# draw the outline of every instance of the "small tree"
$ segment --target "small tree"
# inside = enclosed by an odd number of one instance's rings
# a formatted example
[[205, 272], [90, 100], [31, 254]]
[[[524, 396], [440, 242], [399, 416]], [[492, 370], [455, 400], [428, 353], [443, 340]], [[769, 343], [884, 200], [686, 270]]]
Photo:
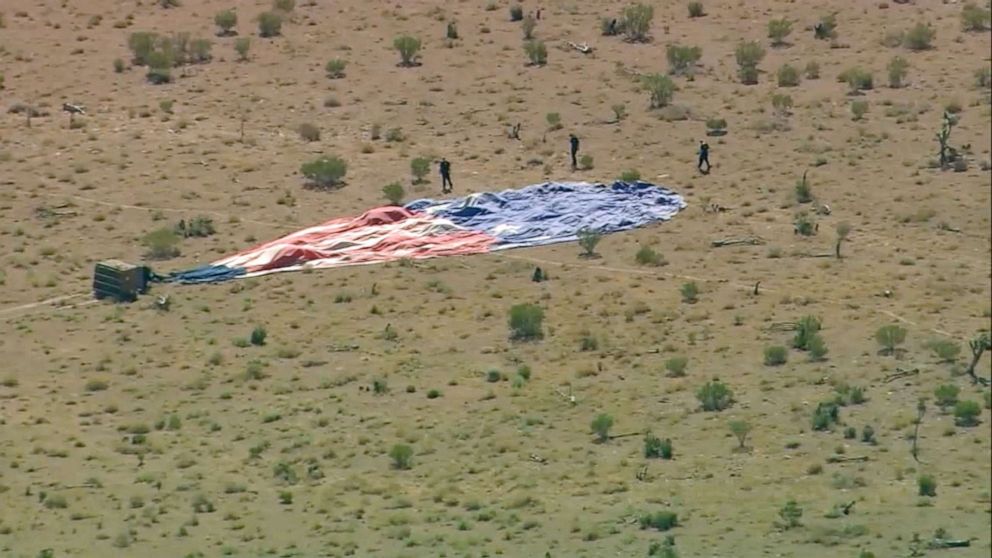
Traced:
[[877, 330], [875, 337], [877, 341], [883, 348], [883, 354], [895, 355], [896, 347], [904, 342], [906, 337], [907, 331], [903, 328], [894, 324], [883, 326]]
[[694, 2], [689, 2], [688, 6], [689, 18], [696, 18], [705, 16], [704, 7], [702, 2], [696, 1], [692, 1]]
[[330, 79], [337, 79], [345, 77], [345, 73], [344, 71], [347, 65], [347, 61], [340, 59], [333, 59], [328, 61], [325, 68], [327, 75]]
[[973, 383], [978, 383], [979, 379], [975, 373], [975, 369], [982, 355], [985, 351], [992, 350], [992, 339], [989, 334], [983, 332], [969, 342], [969, 347], [972, 353], [972, 360], [966, 370], [966, 374], [971, 378]]
[[654, 13], [653, 7], [642, 3], [637, 3], [624, 8], [619, 23], [628, 41], [635, 42], [646, 42], [649, 38], [649, 33]]
[[780, 19], [773, 19], [768, 22], [768, 37], [772, 39], [772, 46], [780, 46], [785, 45], [785, 38], [791, 33], [792, 27], [792, 22], [784, 18]]
[[765, 51], [757, 42], [751, 41], [739, 44], [735, 51], [735, 57], [739, 67], [739, 76], [743, 84], [748, 85], [752, 85], [758, 83], [758, 66], [765, 55]]
[[609, 431], [612, 427], [614, 423], [613, 417], [608, 414], [602, 413], [597, 416], [591, 423], [591, 428], [597, 437], [597, 442], [604, 443], [609, 440]]
[[405, 190], [399, 182], [393, 182], [383, 187], [382, 191], [384, 196], [390, 203], [392, 205], [398, 206], [402, 204], [402, 201], [405, 196]]
[[513, 340], [530, 340], [539, 339], [543, 337], [542, 325], [544, 317], [544, 310], [535, 304], [521, 304], [515, 305], [510, 309], [509, 316], [510, 338]]
[[579, 246], [583, 247], [583, 257], [592, 257], [596, 255], [595, 248], [602, 239], [602, 234], [594, 229], [583, 228], [577, 232]]
[[835, 255], [839, 260], [841, 257], [841, 246], [844, 240], [846, 240], [851, 231], [851, 227], [849, 223], [845, 222], [837, 223], [836, 230], [836, 234], [837, 236], [835, 246]]
[[800, 81], [800, 74], [798, 69], [788, 64], [784, 64], [778, 71], [777, 76], [778, 85], [781, 87], [794, 87], [799, 85]]
[[670, 103], [677, 88], [675, 84], [670, 77], [662, 74], [650, 74], [642, 77], [642, 85], [650, 94], [650, 108], [659, 108], [667, 106]]
[[961, 12], [962, 28], [966, 31], [984, 31], [988, 29], [992, 20], [992, 11], [969, 2], [964, 5]]
[[779, 516], [782, 521], [782, 527], [785, 529], [789, 529], [801, 526], [801, 522], [800, 521], [803, 514], [803, 509], [799, 506], [795, 500], [789, 500], [779, 511]]
[[331, 156], [316, 159], [301, 166], [301, 174], [317, 186], [322, 188], [326, 188], [336, 186], [340, 184], [347, 171], [347, 164], [339, 157]]
[[541, 66], [545, 65], [547, 62], [547, 48], [543, 41], [537, 40], [533, 40], [525, 41], [523, 47], [529, 61], [530, 65]]
[[739, 443], [738, 450], [743, 451], [746, 449], [745, 444], [747, 437], [751, 430], [751, 426], [746, 421], [740, 420], [734, 420], [729, 423], [729, 427], [733, 435], [737, 438]]
[[939, 165], [942, 170], [946, 170], [955, 157], [952, 154], [954, 150], [949, 143], [949, 139], [952, 129], [957, 122], [957, 118], [946, 110], [943, 115], [942, 126], [940, 131], [937, 135], [937, 139], [939, 144]]
[[802, 177], [795, 185], [795, 191], [796, 201], [801, 204], [812, 202], [814, 198], [812, 192], [811, 187], [808, 182], [806, 173], [805, 171]]
[[390, 450], [389, 455], [393, 462], [393, 467], [400, 470], [406, 470], [411, 468], [412, 464], [413, 451], [410, 446], [403, 444], [396, 444]]
[[666, 54], [669, 65], [669, 73], [676, 75], [692, 75], [696, 64], [701, 57], [702, 51], [700, 47], [693, 47], [674, 44], [670, 45], [666, 48]]
[[238, 61], [246, 61], [250, 58], [248, 56], [251, 44], [250, 38], [246, 37], [242, 37], [235, 40], [234, 44], [234, 48], [238, 56]]
[[218, 35], [223, 36], [228, 36], [233, 34], [233, 29], [237, 23], [237, 14], [232, 10], [225, 10], [216, 14], [214, 20], [215, 23], [220, 30]]
[[398, 51], [401, 57], [401, 66], [408, 67], [415, 65], [422, 45], [420, 40], [411, 36], [405, 35], [394, 38], [393, 47]]
[[891, 60], [887, 66], [889, 85], [892, 88], [901, 88], [904, 84], [905, 78], [908, 72], [909, 62], [898, 55]]
[[537, 22], [533, 16], [527, 15], [522, 22], [522, 26], [523, 36], [524, 40], [530, 40], [534, 38], [533, 34], [537, 24]]
[[733, 394], [729, 387], [718, 380], [712, 380], [703, 386], [697, 391], [696, 395], [701, 405], [702, 410], [709, 412], [721, 411], [731, 406], [733, 402]]
[[272, 11], [264, 12], [258, 16], [259, 35], [264, 38], [275, 37], [281, 35], [281, 28], [283, 21], [283, 16], [279, 13]]
[[904, 46], [909, 49], [915, 51], [927, 50], [932, 48], [932, 42], [936, 35], [936, 30], [929, 26], [921, 22], [909, 29], [904, 36]]
[[419, 157], [411, 160], [411, 172], [414, 178], [414, 184], [419, 184], [423, 182], [425, 177], [429, 172], [431, 163], [429, 159], [424, 157]]

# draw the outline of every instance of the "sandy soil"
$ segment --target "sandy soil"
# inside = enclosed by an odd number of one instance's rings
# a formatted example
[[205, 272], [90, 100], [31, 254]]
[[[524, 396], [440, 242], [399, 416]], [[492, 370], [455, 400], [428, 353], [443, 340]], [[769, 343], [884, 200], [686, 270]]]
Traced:
[[[940, 527], [972, 547], [927, 554], [970, 558], [990, 553], [990, 428], [984, 404], [977, 427], [963, 427], [934, 403], [934, 389], [953, 383], [961, 400], [988, 401], [961, 371], [969, 359], [967, 342], [990, 323], [990, 175], [980, 164], [990, 158], [990, 92], [975, 85], [975, 71], [989, 67], [990, 33], [962, 31], [958, 3], [705, 1], [707, 16], [690, 20], [684, 2], [655, 3], [652, 43], [632, 44], [599, 34], [599, 17], [620, 13], [621, 2], [546, 1], [536, 34], [550, 50], [546, 67], [526, 66], [520, 22], [511, 22], [505, 2], [399, 2], [319, 1], [295, 7], [278, 38], [260, 39], [254, 19], [268, 3], [187, 0], [171, 10], [151, 2], [4, 0], [0, 33], [0, 236], [0, 555], [16, 557], [61, 556], [647, 556], [651, 544], [671, 534], [682, 557], [794, 556], [801, 557], [909, 556], [914, 532], [928, 541]], [[384, 204], [382, 185], [401, 179], [410, 196], [439, 196], [439, 184], [410, 185], [410, 158], [443, 155], [453, 161], [456, 194], [521, 186], [546, 180], [611, 181], [629, 168], [684, 195], [690, 207], [670, 222], [604, 238], [593, 261], [568, 244], [495, 255], [273, 276], [213, 286], [162, 286], [130, 306], [88, 301], [93, 264], [111, 258], [143, 262], [145, 233], [201, 214], [214, 218], [216, 235], [182, 241], [180, 257], [150, 263], [160, 273], [196, 265], [303, 226]], [[187, 32], [213, 40], [213, 61], [174, 70], [174, 83], [155, 86], [129, 63], [128, 35], [136, 31]], [[627, 71], [664, 73], [666, 44], [699, 45], [704, 53], [694, 80], [676, 76], [675, 110], [649, 110], [648, 95]], [[783, 366], [765, 366], [763, 349], [792, 342], [780, 323], [820, 316], [829, 353], [819, 362], [794, 349]], [[943, 107], [961, 107], [951, 144], [970, 147], [966, 172], [931, 169]], [[341, 156], [349, 164], [346, 186], [331, 192], [304, 189], [299, 166], [320, 154]], [[614, 417], [613, 434], [652, 432], [673, 442], [674, 460], [646, 459], [641, 434], [596, 444], [589, 424], [601, 412]], [[523, 301], [546, 310], [543, 341], [522, 344], [508, 340], [507, 311]], [[866, 402], [840, 407], [840, 424], [814, 432], [811, 414], [844, 383], [863, 388]], [[744, 38], [767, 47], [757, 86], [737, 81], [734, 48]], [[919, 22], [935, 26], [934, 49], [919, 52], [881, 45], [883, 37]], [[236, 7], [240, 37], [251, 36], [250, 61], [237, 62], [232, 37], [216, 37], [213, 15]], [[702, 177], [694, 167], [695, 147], [713, 116], [727, 119], [729, 134], [711, 138], [713, 173]], [[716, 376], [733, 390], [735, 403], [721, 412], [702, 412], [695, 391]], [[876, 88], [853, 98], [835, 76], [855, 64], [874, 71]], [[801, 68], [817, 60], [822, 75], [791, 88], [777, 88], [774, 74], [784, 62]], [[405, 32], [423, 39], [422, 66], [400, 68], [392, 39]], [[906, 341], [895, 356], [880, 354], [874, 332], [889, 323], [906, 328]], [[578, 133], [595, 166], [573, 173], [566, 162], [568, 132]], [[838, 47], [815, 39], [807, 27], [830, 11], [838, 11]], [[769, 48], [767, 21], [780, 16], [795, 21], [789, 47]], [[665, 533], [639, 527], [642, 513], [676, 511], [680, 525]], [[794, 235], [795, 214], [828, 204], [814, 236]], [[906, 88], [887, 88], [886, 65], [897, 54], [910, 62]], [[964, 349], [952, 363], [940, 362], [928, 346], [933, 339], [951, 339]], [[399, 442], [414, 449], [411, 470], [393, 469], [388, 451]], [[918, 398], [930, 398], [919, 432], [919, 464], [910, 453]], [[790, 498], [803, 510], [801, 525], [786, 530], [778, 513]], [[806, 169], [817, 204], [797, 204], [793, 186]], [[643, 267], [633, 259], [640, 246], [653, 246], [669, 263]], [[829, 258], [840, 222], [852, 225], [843, 259]], [[793, 97], [791, 116], [774, 116], [770, 98], [780, 92]], [[743, 452], [727, 426], [745, 420], [753, 429]], [[348, 61], [345, 78], [328, 80], [323, 67], [333, 57]], [[677, 355], [689, 358], [685, 377], [669, 377], [664, 363]], [[370, 139], [376, 125], [402, 128], [405, 140]], [[713, 240], [751, 236], [765, 243], [712, 248]], [[71, 127], [61, 103], [82, 103], [88, 111]], [[320, 141], [303, 142], [296, 130], [305, 121], [320, 127]], [[31, 119], [8, 111], [19, 102], [51, 113]], [[268, 332], [265, 346], [241, 346], [256, 325]], [[937, 480], [936, 497], [918, 496], [920, 474]], [[699, 286], [698, 302], [684, 303], [679, 288], [690, 280]], [[850, 100], [868, 100], [869, 112], [856, 123]], [[551, 272], [547, 283], [529, 281], [535, 263]], [[445, 41], [447, 19], [456, 20], [461, 39]], [[625, 103], [628, 117], [614, 124], [611, 105]], [[523, 124], [521, 142], [505, 136], [514, 121]], [[549, 112], [560, 112], [563, 128], [548, 131]], [[160, 293], [172, 297], [169, 312], [153, 307]], [[566, 41], [590, 43], [590, 56], [568, 48]], [[873, 426], [877, 445], [861, 442], [863, 427]], [[529, 381], [513, 381], [522, 364], [533, 370]], [[855, 501], [848, 516], [829, 512]], [[901, 369], [919, 372], [886, 382]], [[990, 375], [988, 354], [977, 372]], [[487, 382], [490, 369], [507, 379]]]

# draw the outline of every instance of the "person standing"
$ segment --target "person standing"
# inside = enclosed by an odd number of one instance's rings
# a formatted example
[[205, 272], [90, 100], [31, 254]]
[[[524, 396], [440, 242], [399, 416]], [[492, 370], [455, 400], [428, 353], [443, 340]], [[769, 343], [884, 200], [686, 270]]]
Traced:
[[[704, 141], [700, 141], [700, 144], [698, 154], [698, 160], [697, 169], [704, 174], [708, 174], [711, 167], [708, 156], [709, 156], [709, 148], [708, 144]], [[702, 169], [704, 162], [706, 166], [705, 170]]]
[[442, 158], [439, 164], [440, 173], [442, 178], [442, 193], [450, 193], [453, 189], [453, 184], [450, 177], [451, 167], [451, 163], [444, 158]]
[[576, 170], [578, 166], [577, 161], [577, 155], [579, 148], [580, 143], [578, 138], [574, 134], [570, 134], [569, 138], [570, 144], [570, 148], [572, 171]]

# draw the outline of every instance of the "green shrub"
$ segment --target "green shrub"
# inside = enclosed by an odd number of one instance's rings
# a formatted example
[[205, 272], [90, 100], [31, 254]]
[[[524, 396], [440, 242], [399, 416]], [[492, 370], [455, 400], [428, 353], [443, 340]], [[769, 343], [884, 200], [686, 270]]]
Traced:
[[852, 113], [853, 119], [857, 121], [862, 119], [868, 111], [869, 107], [868, 101], [864, 100], [855, 100], [851, 102], [850, 108]]
[[281, 28], [283, 21], [282, 15], [276, 12], [271, 11], [267, 12], [264, 12], [258, 16], [258, 21], [259, 35], [264, 38], [275, 37], [281, 35]]
[[839, 418], [839, 406], [835, 401], [819, 403], [813, 414], [812, 421], [812, 426], [813, 430], [820, 431], [828, 430], [834, 424], [838, 422]]
[[792, 22], [784, 18], [780, 19], [773, 19], [768, 22], [768, 37], [772, 39], [772, 46], [780, 46], [785, 44], [785, 38], [791, 33], [792, 27]]
[[740, 43], [735, 50], [735, 56], [739, 69], [738, 73], [742, 83], [746, 85], [752, 85], [758, 83], [758, 65], [765, 56], [765, 50], [755, 41]]
[[901, 57], [897, 56], [891, 60], [887, 66], [889, 85], [892, 88], [901, 88], [904, 84], [904, 80], [908, 72], [909, 65], [908, 61]]
[[665, 367], [667, 371], [666, 376], [671, 377], [684, 377], [688, 362], [687, 357], [681, 356], [668, 358], [665, 363]]
[[413, 451], [410, 446], [403, 444], [397, 444], [393, 446], [389, 452], [389, 456], [393, 461], [393, 467], [400, 470], [406, 470], [411, 468], [412, 464]]
[[526, 340], [539, 339], [543, 337], [542, 325], [544, 317], [544, 310], [535, 304], [523, 304], [515, 305], [510, 309], [509, 316], [509, 325], [511, 333], [510, 338], [514, 340]]
[[288, 13], [294, 10], [296, 4], [295, 0], [273, 0], [273, 9]]
[[650, 74], [642, 77], [642, 85], [650, 94], [650, 108], [658, 108], [668, 106], [672, 99], [677, 88], [674, 82], [670, 77], [662, 74]]
[[836, 29], [837, 25], [835, 16], [832, 14], [819, 19], [818, 26], [815, 27], [815, 37], [822, 40], [829, 39], [833, 39], [837, 37]]
[[925, 475], [925, 474], [918, 477], [918, 492], [919, 496], [928, 497], [934, 497], [937, 495], [936, 491], [937, 485], [936, 480], [930, 475]]
[[333, 59], [328, 61], [325, 68], [328, 77], [332, 79], [337, 79], [342, 78], [346, 75], [344, 71], [347, 64], [346, 60], [338, 59]]
[[628, 183], [634, 183], [640, 181], [642, 175], [635, 169], [629, 169], [622, 172], [620, 177], [620, 181]]
[[708, 131], [716, 132], [717, 131], [725, 131], [727, 127], [727, 121], [722, 118], [710, 118], [706, 120], [705, 124]]
[[148, 250], [148, 258], [157, 260], [173, 258], [181, 254], [178, 246], [180, 239], [171, 228], [160, 228], [145, 235], [143, 239], [143, 243]]
[[738, 440], [739, 444], [738, 449], [743, 450], [745, 447], [746, 439], [751, 430], [750, 424], [742, 420], [734, 420], [729, 423], [729, 428], [731, 432]]
[[537, 40], [529, 40], [524, 42], [523, 48], [531, 65], [536, 65], [541, 66], [547, 64], [547, 48], [543, 41]]
[[906, 337], [907, 330], [897, 325], [894, 324], [883, 326], [876, 331], [875, 338], [877, 342], [883, 347], [883, 353], [891, 355], [895, 353], [896, 347], [904, 342]]
[[909, 49], [915, 51], [927, 50], [932, 48], [932, 42], [936, 35], [936, 30], [929, 26], [921, 22], [909, 29], [904, 36], [904, 46]]
[[128, 39], [128, 46], [132, 53], [132, 63], [139, 66], [145, 66], [149, 65], [149, 59], [156, 50], [159, 38], [157, 34], [149, 32], [135, 32], [130, 35]]
[[534, 38], [533, 33], [536, 27], [537, 22], [533, 16], [527, 15], [522, 22], [523, 40], [530, 40]]
[[930, 342], [928, 346], [938, 358], [940, 362], [950, 363], [955, 361], [960, 353], [961, 349], [960, 345], [952, 341], [944, 339], [937, 339]]
[[432, 389], [428, 391], [426, 395], [428, 399], [435, 399], [441, 397], [441, 392], [437, 389]]
[[399, 182], [394, 182], [384, 186], [382, 190], [384, 197], [393, 205], [397, 206], [402, 205], [402, 201], [405, 196], [405, 190]]
[[968, 427], [975, 426], [980, 423], [978, 419], [981, 413], [981, 406], [977, 402], [969, 400], [961, 400], [956, 403], [953, 412], [956, 426]]
[[307, 142], [319, 141], [320, 137], [320, 130], [314, 125], [308, 122], [301, 124], [298, 128], [298, 132], [301, 138], [302, 139]]
[[733, 394], [729, 387], [718, 380], [712, 380], [703, 386], [697, 391], [696, 395], [701, 405], [702, 411], [712, 412], [721, 411], [731, 406], [733, 402]]
[[652, 513], [647, 513], [640, 516], [640, 525], [642, 529], [652, 528], [661, 531], [666, 531], [678, 526], [677, 516], [676, 512], [664, 511]]
[[984, 31], [988, 29], [992, 18], [992, 11], [986, 8], [981, 7], [969, 2], [964, 5], [961, 12], [962, 28], [966, 31]]
[[822, 329], [822, 321], [818, 318], [809, 314], [800, 319], [797, 325], [797, 329], [792, 344], [793, 348], [800, 350], [807, 350], [811, 339]]
[[583, 154], [579, 159], [579, 168], [583, 170], [590, 170], [594, 168], [594, 160], [592, 156], [588, 154]]
[[818, 62], [814, 61], [809, 61], [804, 69], [804, 73], [807, 79], [813, 80], [815, 79], [819, 79], [820, 75], [820, 66]]
[[458, 40], [459, 36], [456, 23], [453, 21], [449, 21], [446, 27], [446, 38], [451, 41]]
[[556, 112], [546, 113], [546, 120], [549, 126], [549, 129], [553, 131], [558, 130], [562, 128], [561, 117], [559, 113]]
[[807, 344], [807, 348], [810, 360], [813, 361], [822, 361], [828, 352], [828, 349], [822, 337], [818, 334], [814, 334], [809, 340]]
[[429, 173], [431, 161], [427, 158], [423, 157], [419, 157], [411, 160], [410, 169], [411, 167], [411, 172], [414, 178], [414, 183], [418, 184], [423, 182], [425, 176]]
[[674, 44], [666, 47], [666, 54], [669, 65], [669, 72], [676, 75], [692, 75], [694, 70], [695, 66], [701, 57], [702, 51], [700, 47], [693, 47]]
[[782, 521], [782, 528], [789, 529], [797, 527], [801, 525], [800, 521], [803, 514], [803, 510], [797, 503], [795, 500], [789, 500], [779, 511], [779, 516]]
[[416, 62], [420, 50], [422, 45], [420, 40], [412, 36], [404, 35], [395, 38], [393, 43], [394, 49], [398, 51], [401, 57], [401, 65], [406, 67], [413, 66]]
[[764, 349], [764, 364], [767, 366], [778, 366], [786, 363], [788, 354], [786, 347], [782, 346], [769, 346]]
[[798, 69], [788, 64], [785, 64], [778, 70], [777, 75], [778, 85], [781, 87], [794, 87], [799, 85], [800, 81], [800, 75]]
[[[113, 60], [113, 66], [115, 73], [120, 73], [124, 72], [125, 68], [125, 64], [123, 60], [119, 58]], [[0, 88], [2, 88], [2, 75], [0, 75]]]
[[612, 427], [614, 423], [613, 417], [608, 414], [600, 413], [591, 423], [591, 431], [596, 434], [598, 442], [603, 443], [609, 440], [609, 431]]
[[518, 21], [522, 21], [524, 18], [524, 11], [522, 7], [518, 4], [511, 7], [509, 11], [510, 11], [510, 20], [514, 22]]
[[200, 63], [206, 63], [212, 59], [211, 48], [212, 50], [212, 44], [210, 40], [202, 38], [192, 39], [189, 48], [189, 54], [188, 61], [193, 64]]
[[663, 440], [655, 436], [650, 432], [645, 435], [644, 444], [644, 454], [646, 458], [659, 458], [669, 460], [673, 458], [673, 447], [670, 439]]
[[680, 288], [680, 293], [681, 293], [683, 302], [691, 304], [698, 301], [698, 287], [695, 282], [685, 282]]
[[797, 233], [803, 236], [813, 236], [816, 232], [816, 224], [812, 217], [807, 212], [803, 211], [797, 214], [794, 224], [794, 228]]
[[862, 91], [873, 89], [873, 77], [872, 73], [859, 67], [852, 67], [839, 74], [838, 79], [848, 84], [851, 94], [856, 94]]
[[347, 171], [347, 164], [339, 157], [332, 156], [316, 159], [301, 166], [301, 174], [318, 187], [323, 188], [333, 187], [340, 184]]
[[238, 61], [247, 61], [250, 48], [251, 42], [250, 38], [246, 37], [242, 37], [236, 39], [234, 43], [234, 48], [238, 56]]
[[628, 40], [634, 42], [643, 42], [648, 40], [650, 28], [654, 13], [653, 7], [642, 3], [637, 3], [625, 7], [621, 15], [619, 24]]
[[220, 28], [220, 35], [230, 35], [237, 22], [237, 14], [232, 10], [225, 10], [216, 14], [214, 18], [214, 22], [217, 27]]
[[690, 18], [694, 18], [701, 17], [705, 16], [703, 4], [697, 1], [693, 1], [688, 3], [688, 10]]
[[595, 248], [602, 239], [602, 234], [595, 230], [584, 228], [578, 231], [578, 243], [583, 249], [583, 255], [587, 257], [591, 257], [595, 255]]
[[260, 346], [264, 345], [266, 341], [267, 332], [264, 326], [259, 325], [254, 328], [251, 333], [249, 339], [251, 345]]
[[177, 235], [184, 238], [189, 238], [196, 237], [201, 238], [211, 236], [217, 232], [212, 218], [204, 216], [197, 216], [192, 218], [188, 221], [182, 220], [177, 224], [174, 230]]
[[955, 405], [958, 401], [958, 395], [960, 391], [959, 387], [953, 384], [944, 384], [935, 389], [935, 397], [936, 403], [942, 410]]
[[664, 257], [649, 246], [641, 246], [635, 255], [635, 262], [641, 265], [660, 266], [665, 264], [666, 262]]
[[783, 116], [789, 115], [793, 105], [793, 100], [790, 95], [778, 94], [773, 94], [771, 101], [773, 108], [778, 115]]

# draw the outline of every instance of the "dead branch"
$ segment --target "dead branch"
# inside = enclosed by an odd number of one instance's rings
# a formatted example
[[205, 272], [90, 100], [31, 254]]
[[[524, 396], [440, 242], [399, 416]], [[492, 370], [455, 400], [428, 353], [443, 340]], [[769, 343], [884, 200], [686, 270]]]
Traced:
[[747, 244], [748, 245], [761, 245], [765, 243], [765, 241], [759, 237], [744, 237], [740, 238], [736, 238], [715, 240], [711, 242], [711, 247], [718, 247]]
[[886, 375], [883, 379], [883, 383], [887, 383], [903, 378], [919, 374], [919, 368], [915, 368], [911, 370], [905, 370], [897, 368], [897, 372]]
[[869, 461], [869, 456], [844, 457], [846, 456], [832, 456], [827, 459], [827, 463], [835, 463], [858, 462], [865, 462]]
[[645, 432], [640, 431], [636, 432], [633, 432], [621, 434], [609, 435], [608, 438], [610, 440], [628, 437], [635, 436], [643, 435]]

